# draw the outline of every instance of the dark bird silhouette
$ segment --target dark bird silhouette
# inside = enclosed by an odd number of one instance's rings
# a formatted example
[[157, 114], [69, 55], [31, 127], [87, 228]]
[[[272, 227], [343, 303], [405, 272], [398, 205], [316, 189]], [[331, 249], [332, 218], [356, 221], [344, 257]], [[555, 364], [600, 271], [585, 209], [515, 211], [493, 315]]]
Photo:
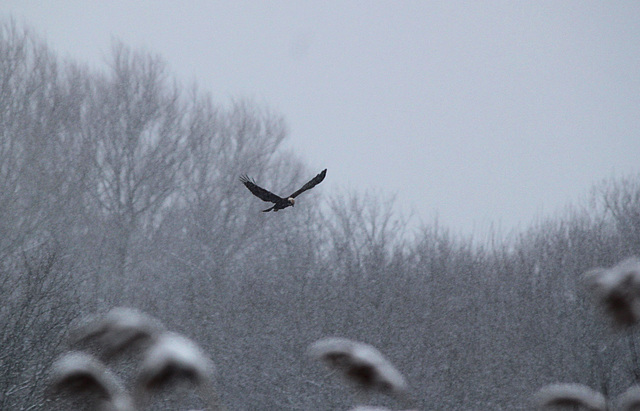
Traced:
[[274, 205], [268, 209], [262, 210], [263, 212], [276, 211], [295, 205], [295, 197], [296, 197], [306, 191], [311, 189], [324, 180], [327, 169], [325, 169], [299, 189], [286, 198], [281, 197], [259, 186], [246, 175], [241, 175], [240, 180], [251, 192], [253, 194], [264, 201], [274, 203]]

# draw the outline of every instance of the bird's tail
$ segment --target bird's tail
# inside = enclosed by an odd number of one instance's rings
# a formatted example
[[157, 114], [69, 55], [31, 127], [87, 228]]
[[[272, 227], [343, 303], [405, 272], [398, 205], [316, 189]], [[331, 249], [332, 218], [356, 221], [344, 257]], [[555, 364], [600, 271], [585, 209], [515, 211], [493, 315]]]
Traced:
[[264, 212], [268, 212], [274, 209], [275, 207], [275, 205], [267, 209], [261, 211]]

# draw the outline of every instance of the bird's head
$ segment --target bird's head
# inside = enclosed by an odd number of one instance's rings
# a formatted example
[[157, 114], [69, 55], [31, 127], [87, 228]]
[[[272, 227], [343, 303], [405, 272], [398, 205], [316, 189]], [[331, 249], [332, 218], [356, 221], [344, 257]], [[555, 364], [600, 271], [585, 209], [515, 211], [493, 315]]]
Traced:
[[295, 199], [293, 197], [290, 197], [286, 200], [292, 205], [290, 206], [295, 206]]

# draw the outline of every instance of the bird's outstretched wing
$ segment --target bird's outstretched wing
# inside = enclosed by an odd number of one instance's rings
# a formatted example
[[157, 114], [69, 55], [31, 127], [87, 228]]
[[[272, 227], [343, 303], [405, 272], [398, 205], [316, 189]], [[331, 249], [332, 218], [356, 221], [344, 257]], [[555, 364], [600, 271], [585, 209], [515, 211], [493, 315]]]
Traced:
[[325, 169], [317, 175], [298, 190], [289, 196], [289, 197], [294, 198], [296, 197], [305, 191], [306, 191], [314, 187], [318, 184], [323, 181], [326, 175], [327, 169]]
[[264, 201], [269, 202], [275, 203], [283, 201], [283, 199], [275, 194], [259, 186], [246, 175], [241, 175], [240, 180], [251, 192], [253, 194], [259, 198]]

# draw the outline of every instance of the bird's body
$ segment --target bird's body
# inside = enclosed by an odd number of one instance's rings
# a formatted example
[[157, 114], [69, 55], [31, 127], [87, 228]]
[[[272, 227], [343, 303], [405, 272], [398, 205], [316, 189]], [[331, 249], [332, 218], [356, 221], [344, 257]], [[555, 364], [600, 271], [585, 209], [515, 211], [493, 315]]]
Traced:
[[288, 197], [281, 197], [259, 186], [252, 180], [248, 176], [244, 175], [240, 177], [240, 181], [257, 197], [264, 201], [274, 203], [274, 205], [267, 209], [263, 210], [263, 212], [276, 211], [295, 205], [295, 197], [308, 190], [314, 187], [318, 184], [323, 181], [326, 175], [326, 168], [324, 170]]
[[296, 201], [292, 198], [290, 197], [286, 199], [282, 199], [285, 201], [279, 201], [276, 203], [271, 207], [261, 211], [266, 212], [272, 211], [276, 212], [279, 210], [286, 208], [290, 206], [294, 206], [295, 202]]

